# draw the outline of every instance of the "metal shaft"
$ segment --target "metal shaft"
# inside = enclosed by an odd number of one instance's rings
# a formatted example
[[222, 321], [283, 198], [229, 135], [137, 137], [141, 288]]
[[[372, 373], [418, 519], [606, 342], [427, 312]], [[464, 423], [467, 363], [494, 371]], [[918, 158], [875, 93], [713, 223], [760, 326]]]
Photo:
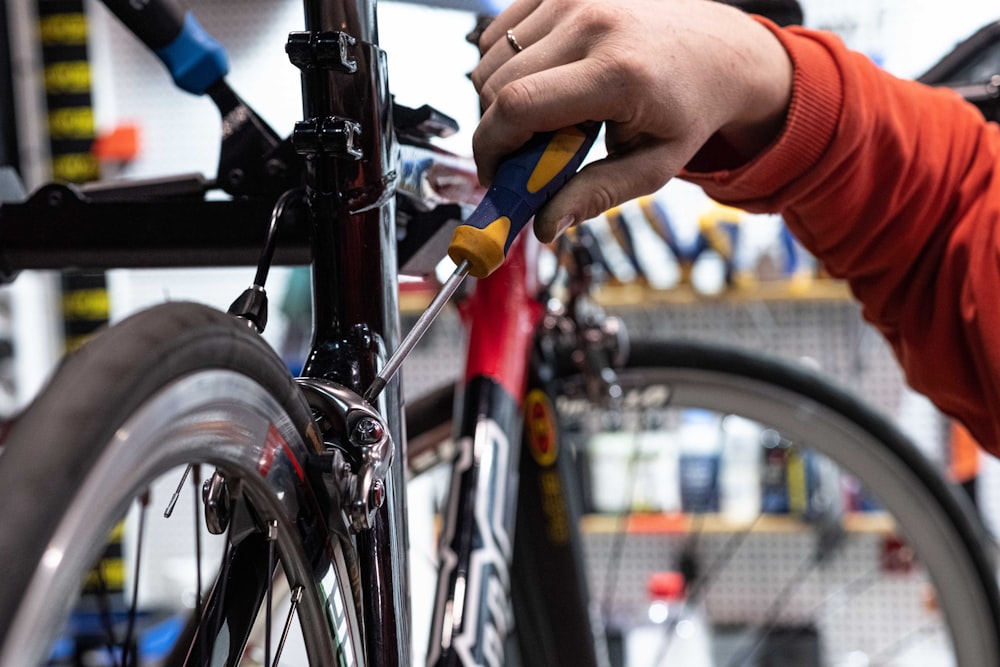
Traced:
[[408, 355], [423, 336], [451, 298], [468, 274], [470, 269], [469, 261], [463, 261], [445, 282], [424, 311], [379, 372], [375, 379], [365, 392], [363, 398], [370, 403], [374, 401], [394, 375]]

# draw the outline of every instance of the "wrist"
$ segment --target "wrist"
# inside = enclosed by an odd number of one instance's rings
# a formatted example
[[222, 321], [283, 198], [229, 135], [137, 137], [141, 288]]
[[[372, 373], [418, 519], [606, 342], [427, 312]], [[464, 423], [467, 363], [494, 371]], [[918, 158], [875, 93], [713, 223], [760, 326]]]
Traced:
[[791, 58], [783, 45], [772, 31], [779, 29], [772, 25], [768, 28], [766, 19], [757, 18], [758, 22], [747, 34], [748, 46], [743, 52], [746, 57], [741, 65], [733, 117], [709, 139], [686, 167], [693, 171], [715, 171], [721, 169], [733, 169], [750, 161], [779, 137], [785, 125], [792, 97], [794, 70]]
[[794, 71], [791, 56], [772, 30], [779, 30], [775, 26], [765, 27], [763, 18], [759, 20], [748, 36], [752, 41], [752, 56], [745, 65], [742, 93], [744, 104], [737, 106], [738, 112], [730, 122], [719, 129], [719, 137], [735, 153], [734, 157], [741, 162], [748, 161], [777, 139], [784, 127], [792, 97]]

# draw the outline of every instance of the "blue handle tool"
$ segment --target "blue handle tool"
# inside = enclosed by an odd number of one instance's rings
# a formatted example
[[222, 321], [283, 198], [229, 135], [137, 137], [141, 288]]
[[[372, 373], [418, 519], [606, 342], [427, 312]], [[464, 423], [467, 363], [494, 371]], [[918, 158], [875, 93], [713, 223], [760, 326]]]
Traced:
[[495, 180], [476, 209], [454, 232], [448, 254], [460, 266], [467, 261], [469, 273], [478, 278], [486, 277], [501, 265], [513, 241], [534, 215], [566, 182], [579, 168], [595, 140], [600, 126], [594, 123], [537, 135], [522, 148], [505, 159], [498, 168]]

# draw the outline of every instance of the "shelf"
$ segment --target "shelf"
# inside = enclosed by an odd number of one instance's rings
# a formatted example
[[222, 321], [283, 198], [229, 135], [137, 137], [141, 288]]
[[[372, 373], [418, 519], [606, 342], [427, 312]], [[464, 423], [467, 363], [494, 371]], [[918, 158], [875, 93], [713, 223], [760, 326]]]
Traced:
[[845, 282], [829, 279], [820, 279], [804, 283], [789, 281], [765, 281], [756, 283], [751, 286], [730, 289], [715, 295], [702, 294], [687, 285], [666, 289], [655, 289], [638, 283], [604, 286], [595, 292], [595, 301], [603, 307], [648, 307], [658, 305], [678, 305], [712, 303], [738, 303], [780, 301], [825, 302], [844, 302], [853, 299]]
[[[636, 283], [604, 286], [594, 291], [594, 301], [606, 308], [645, 308], [669, 305], [689, 305], [721, 303], [784, 302], [794, 301], [807, 302], [847, 302], [853, 299], [845, 282], [829, 279], [820, 279], [806, 283], [797, 283], [790, 281], [770, 281], [757, 283], [752, 286], [731, 289], [716, 295], [701, 294], [689, 286], [680, 286], [668, 289], [655, 289], [643, 284]], [[400, 292], [400, 305], [402, 312], [410, 314], [421, 313], [434, 295], [433, 289], [411, 288]]]
[[[654, 514], [634, 513], [624, 516], [591, 514], [582, 518], [581, 529], [585, 534], [611, 534], [625, 531], [631, 534], [664, 534], [685, 533], [693, 531], [708, 533], [730, 533], [751, 530], [756, 533], [780, 534], [802, 532], [808, 525], [797, 517], [789, 515], [761, 515], [754, 523], [737, 523], [717, 514], [696, 515], [684, 514]], [[864, 513], [849, 513], [844, 516], [844, 529], [854, 533], [894, 534], [895, 526], [891, 516], [883, 512], [868, 512]]]

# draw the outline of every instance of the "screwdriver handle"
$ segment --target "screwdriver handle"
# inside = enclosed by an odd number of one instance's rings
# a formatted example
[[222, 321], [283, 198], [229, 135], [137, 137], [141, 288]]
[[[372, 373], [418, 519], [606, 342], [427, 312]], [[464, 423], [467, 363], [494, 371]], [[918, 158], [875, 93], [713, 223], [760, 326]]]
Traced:
[[456, 265], [467, 260], [471, 275], [482, 279], [501, 265], [513, 241], [534, 215], [566, 182], [579, 168], [595, 140], [600, 128], [599, 123], [587, 123], [553, 132], [537, 134], [523, 147], [500, 163], [493, 185], [488, 190], [479, 206], [454, 232], [448, 253]]

